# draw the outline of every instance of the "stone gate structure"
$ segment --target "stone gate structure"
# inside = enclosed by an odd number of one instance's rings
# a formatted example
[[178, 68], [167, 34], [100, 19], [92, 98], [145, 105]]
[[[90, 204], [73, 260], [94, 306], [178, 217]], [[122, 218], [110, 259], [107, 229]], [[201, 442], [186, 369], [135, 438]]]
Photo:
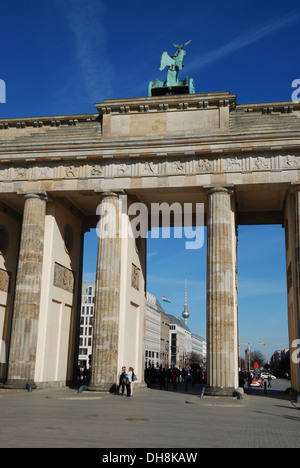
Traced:
[[[77, 360], [80, 308], [83, 234], [98, 223], [97, 207], [114, 206], [119, 211], [118, 197], [120, 193], [127, 194], [129, 202], [141, 201], [148, 207], [155, 202], [204, 203], [208, 237], [207, 260], [207, 306], [208, 394], [230, 394], [238, 387], [237, 250], [237, 226], [244, 224], [282, 224], [286, 233], [286, 261], [288, 301], [290, 347], [300, 336], [299, 309], [300, 285], [300, 104], [290, 102], [238, 105], [235, 95], [225, 92], [111, 100], [97, 104], [95, 114], [11, 119], [0, 119], [0, 337], [6, 345], [6, 363], [0, 364], [0, 378], [7, 388], [24, 387], [28, 382], [39, 387], [50, 385], [67, 385], [74, 379]], [[143, 376], [146, 273], [146, 242], [130, 238], [103, 238], [100, 231], [98, 252], [91, 390], [108, 391], [122, 365], [133, 366], [138, 377]], [[292, 388], [300, 393], [300, 366], [292, 362]]]

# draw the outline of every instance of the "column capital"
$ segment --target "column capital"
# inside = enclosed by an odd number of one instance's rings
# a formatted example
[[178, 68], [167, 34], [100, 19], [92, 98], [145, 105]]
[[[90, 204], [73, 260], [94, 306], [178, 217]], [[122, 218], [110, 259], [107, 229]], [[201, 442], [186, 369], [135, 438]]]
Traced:
[[211, 184], [213, 185], [204, 185], [203, 188], [205, 192], [209, 195], [216, 193], [225, 193], [230, 195], [234, 194], [234, 185], [232, 184], [215, 185]]
[[106, 198], [111, 198], [118, 199], [120, 195], [125, 195], [125, 191], [124, 190], [114, 191], [101, 191], [95, 190], [95, 194], [102, 200]]
[[18, 192], [17, 194], [22, 197], [25, 201], [29, 199], [39, 199], [43, 201], [48, 201], [49, 198], [47, 192], [43, 191], [30, 191], [26, 192]]
[[289, 193], [291, 194], [295, 194], [299, 192], [300, 192], [300, 184], [297, 182], [293, 182], [290, 184]]

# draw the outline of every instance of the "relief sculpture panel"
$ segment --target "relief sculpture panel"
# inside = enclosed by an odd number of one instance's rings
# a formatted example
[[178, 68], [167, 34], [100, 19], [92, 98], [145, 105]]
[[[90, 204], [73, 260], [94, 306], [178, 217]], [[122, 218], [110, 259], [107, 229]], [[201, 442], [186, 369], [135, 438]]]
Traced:
[[129, 153], [125, 160], [108, 162], [98, 161], [92, 161], [88, 163], [75, 165], [74, 164], [66, 165], [60, 163], [48, 162], [36, 164], [31, 162], [27, 167], [24, 163], [9, 167], [4, 164], [0, 166], [0, 181], [10, 181], [23, 182], [38, 179], [42, 180], [49, 179], [53, 180], [60, 179], [83, 179], [135, 177], [162, 176], [168, 176], [190, 174], [227, 172], [226, 173], [236, 172], [263, 171], [286, 171], [300, 169], [300, 155], [280, 152], [273, 154], [258, 152], [256, 153], [246, 153], [211, 156], [197, 155], [183, 157], [182, 153], [168, 161], [167, 153], [150, 155], [146, 158], [131, 157]]
[[74, 291], [75, 277], [75, 273], [71, 270], [57, 263], [55, 263], [54, 276], [54, 286], [55, 286], [68, 292], [73, 293]]

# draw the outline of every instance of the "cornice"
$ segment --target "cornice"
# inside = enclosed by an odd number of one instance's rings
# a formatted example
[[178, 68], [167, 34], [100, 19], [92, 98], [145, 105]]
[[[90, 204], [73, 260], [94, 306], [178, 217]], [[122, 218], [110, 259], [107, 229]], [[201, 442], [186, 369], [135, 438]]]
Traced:
[[58, 127], [62, 125], [75, 125], [80, 122], [85, 122], [94, 121], [98, 119], [100, 114], [85, 114], [67, 115], [53, 116], [35, 117], [13, 118], [0, 118], [0, 129], [17, 128], [24, 128], [29, 127], [36, 128], [45, 126], [54, 127]]
[[7, 145], [0, 145], [0, 160], [24, 160], [28, 158], [32, 160], [39, 159], [58, 159], [62, 160], [75, 159], [100, 158], [106, 159], [111, 158], [118, 159], [143, 156], [152, 157], [161, 154], [165, 156], [188, 153], [207, 154], [237, 154], [260, 151], [266, 152], [296, 150], [300, 150], [300, 130], [298, 131], [288, 131], [258, 134], [216, 134], [200, 136], [156, 139], [139, 140], [84, 142], [64, 143], [18, 144], [14, 141]]
[[100, 114], [121, 113], [119, 114], [129, 113], [152, 112], [180, 111], [185, 110], [202, 109], [226, 107], [235, 108], [236, 104], [236, 95], [232, 95], [226, 91], [227, 92], [205, 93], [190, 95], [162, 96], [142, 98], [118, 99], [106, 100], [102, 103], [96, 104], [96, 108]]
[[283, 113], [290, 113], [294, 111], [300, 110], [300, 102], [288, 101], [284, 101], [280, 102], [259, 103], [245, 104], [236, 104], [236, 110], [243, 110], [246, 112], [260, 112], [263, 114], [269, 114], [274, 112]]

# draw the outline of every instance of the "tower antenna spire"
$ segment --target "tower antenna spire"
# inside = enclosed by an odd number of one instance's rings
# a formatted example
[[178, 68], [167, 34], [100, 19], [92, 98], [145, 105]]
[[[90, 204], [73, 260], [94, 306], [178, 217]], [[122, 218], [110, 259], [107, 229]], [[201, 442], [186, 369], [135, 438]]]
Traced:
[[187, 325], [187, 319], [188, 319], [190, 315], [188, 311], [187, 298], [187, 278], [185, 281], [185, 301], [184, 310], [182, 314], [182, 315], [184, 319], [185, 325]]

